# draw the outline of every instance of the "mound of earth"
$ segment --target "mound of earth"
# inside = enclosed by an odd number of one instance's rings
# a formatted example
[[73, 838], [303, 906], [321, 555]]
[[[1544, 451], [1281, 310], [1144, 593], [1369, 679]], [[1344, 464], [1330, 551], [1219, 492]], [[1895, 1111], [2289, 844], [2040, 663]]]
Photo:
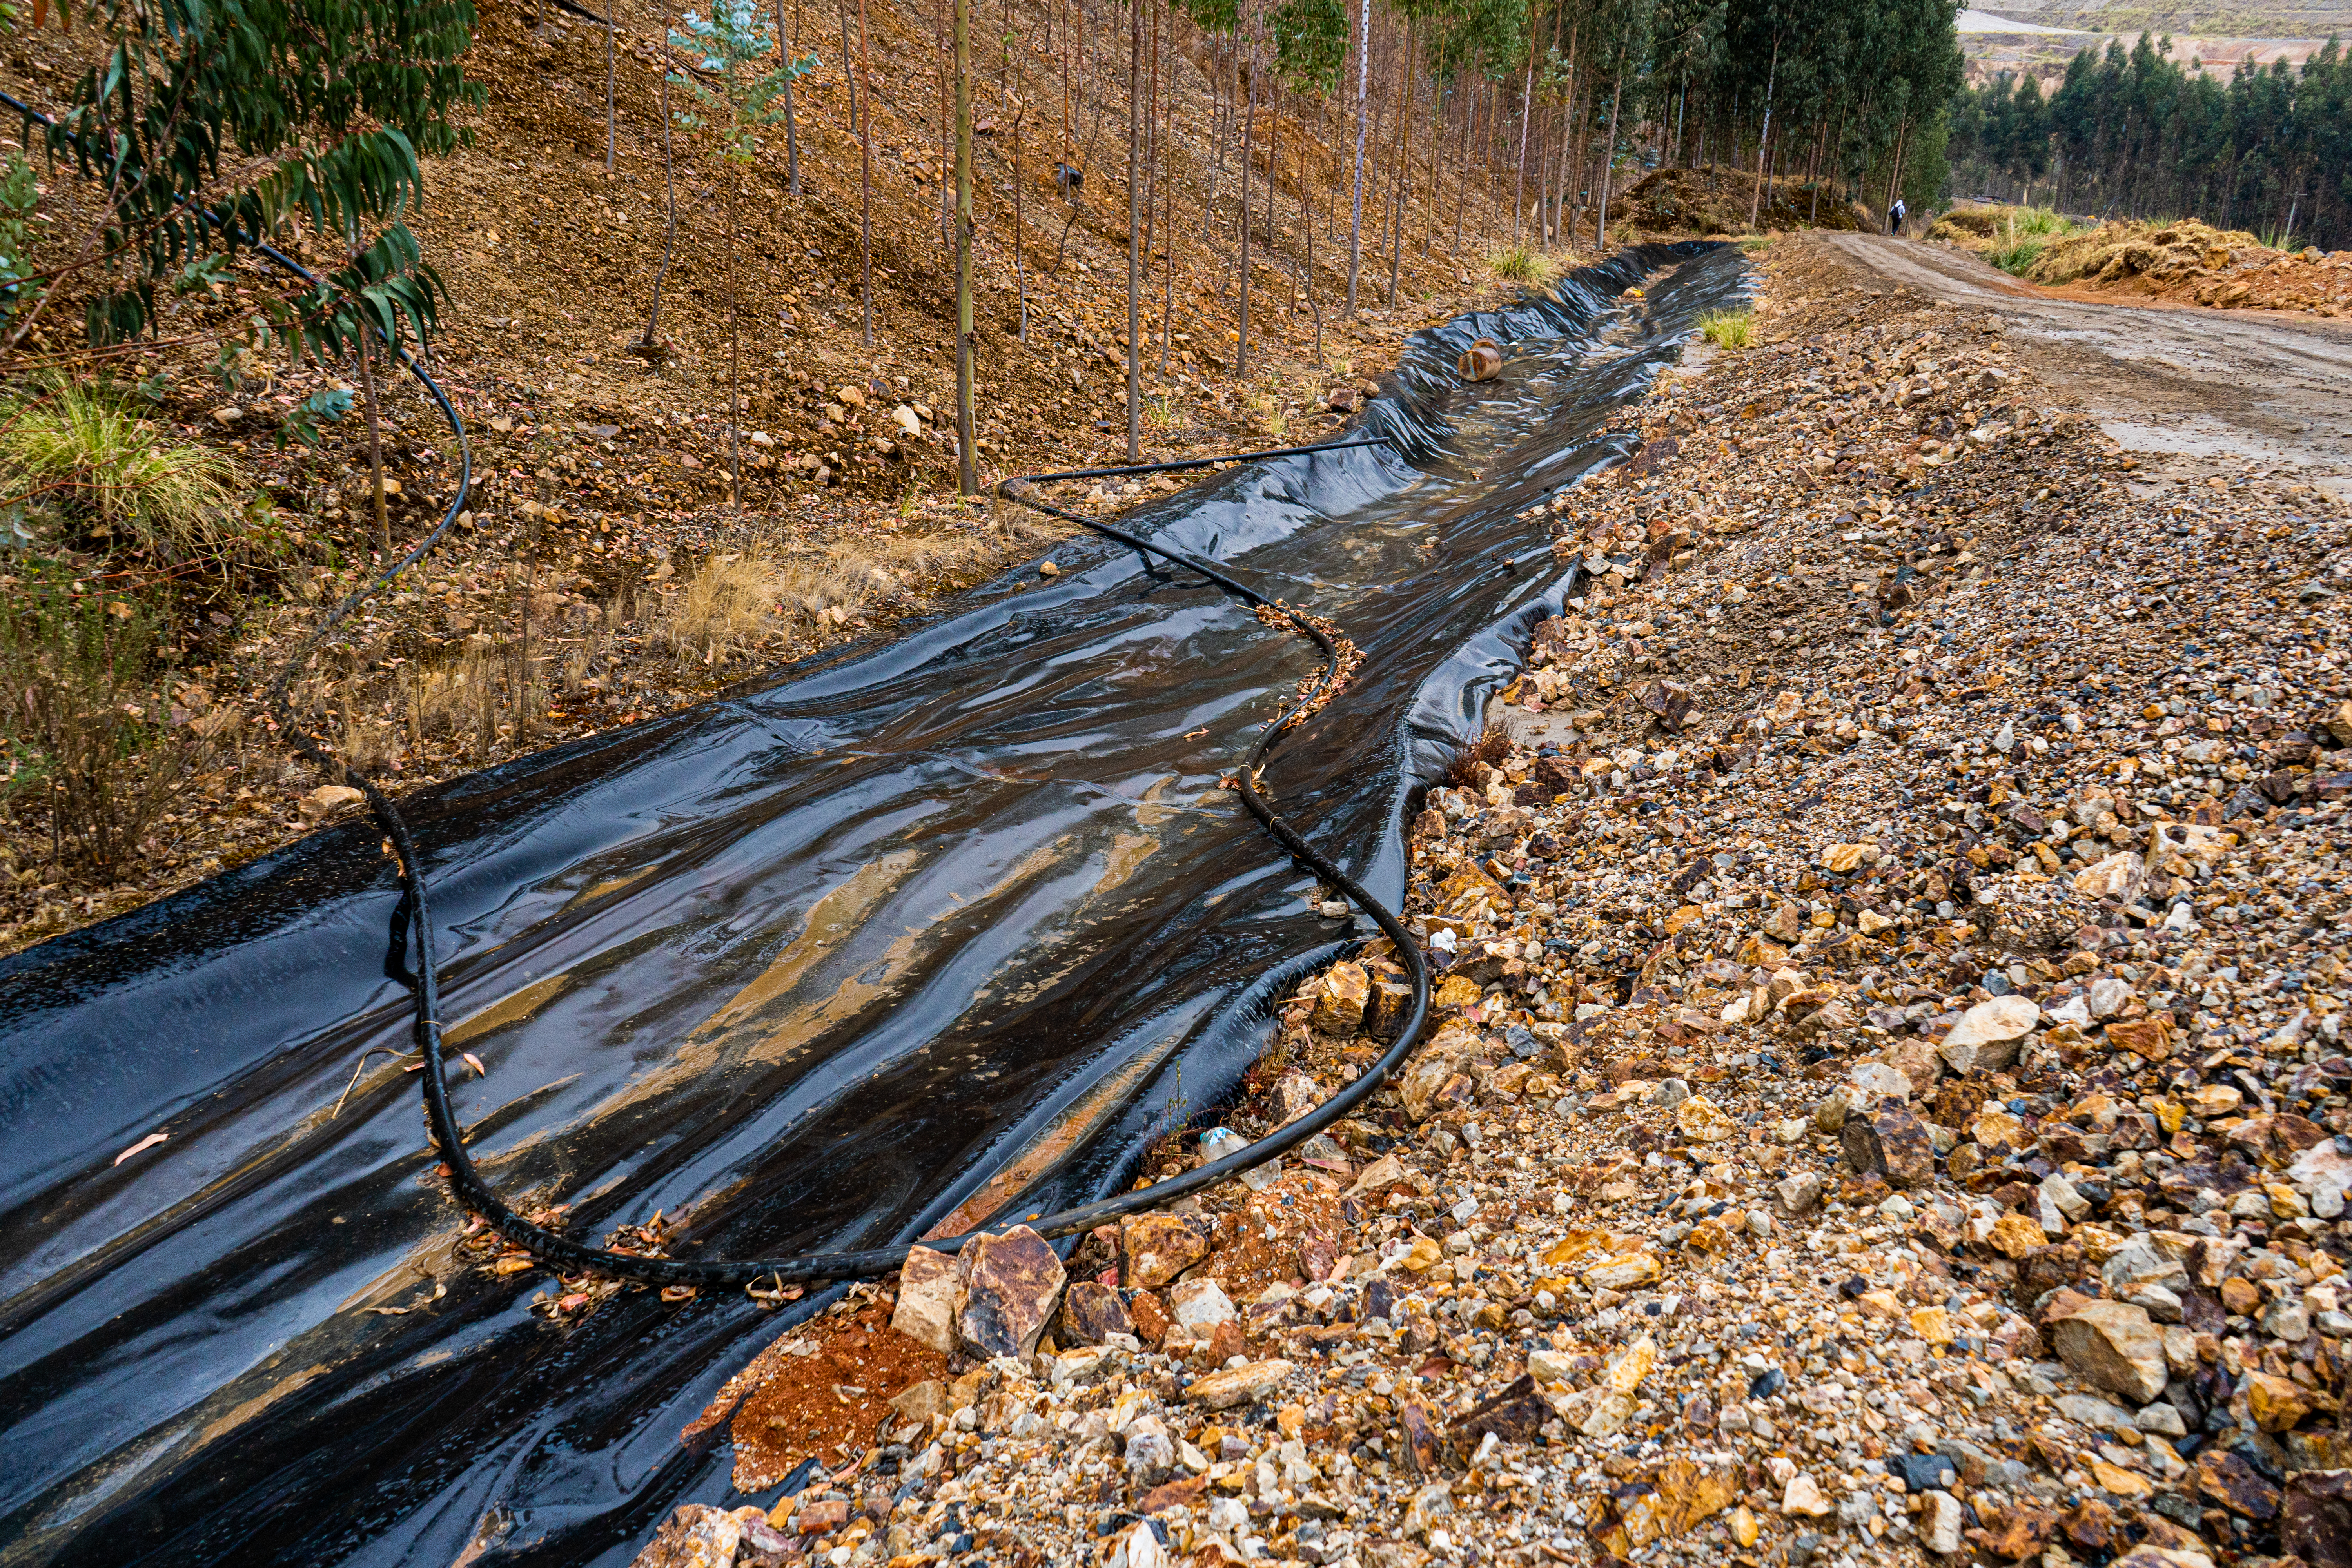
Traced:
[[1785, 177], [1767, 181], [1759, 203], [1753, 173], [1711, 164], [1694, 169], [1666, 168], [1647, 175], [1624, 194], [1631, 221], [1644, 230], [1708, 235], [1807, 227], [1857, 231], [1876, 227], [1874, 221], [1850, 200], [1843, 185], [1832, 181], [1807, 182]]
[[[2217, 229], [2194, 218], [2164, 222], [2116, 221], [2052, 238], [2021, 272], [2030, 282], [2084, 286], [2227, 308], [2304, 310], [2325, 316], [2342, 315], [2352, 304], [2352, 251], [2323, 252], [2313, 247], [2289, 252], [2266, 246], [2249, 232]], [[1980, 252], [2001, 250], [2031, 239], [2015, 234], [2011, 219], [2019, 209], [1983, 206], [1957, 208], [1938, 220], [1928, 237]]]

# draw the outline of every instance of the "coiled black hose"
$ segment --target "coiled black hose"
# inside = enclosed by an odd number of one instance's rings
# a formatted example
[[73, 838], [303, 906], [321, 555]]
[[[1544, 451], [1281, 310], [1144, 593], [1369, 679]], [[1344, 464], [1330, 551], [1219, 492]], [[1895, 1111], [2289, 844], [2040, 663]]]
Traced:
[[[446, 393], [414, 356], [386, 339], [386, 347], [417, 380], [448, 422], [458, 448], [457, 492], [436, 527], [400, 559], [341, 599], [288, 658], [269, 689], [268, 707], [290, 746], [330, 778], [339, 777], [360, 791], [399, 864], [417, 952], [411, 1035], [422, 1060], [422, 1092], [427, 1126], [443, 1159], [454, 1195], [501, 1237], [562, 1274], [590, 1274], [666, 1287], [775, 1287], [887, 1275], [902, 1266], [910, 1245], [772, 1259], [684, 1259], [652, 1258], [588, 1246], [526, 1219], [500, 1199], [471, 1162], [450, 1102], [441, 1039], [440, 996], [429, 888], [413, 837], [397, 806], [366, 776], [335, 759], [296, 721], [290, 689], [319, 648], [360, 605], [438, 549], [470, 499], [471, 455], [465, 427]], [[1386, 437], [1317, 447], [1288, 447], [1180, 461], [1016, 477], [1001, 482], [997, 491], [1009, 500], [1082, 525], [1124, 545], [1197, 573], [1257, 611], [1286, 621], [1323, 650], [1326, 667], [1290, 706], [1262, 730], [1234, 778], [1245, 807], [1286, 851], [1367, 912], [1394, 944], [1412, 984], [1412, 1004], [1394, 1042], [1363, 1075], [1315, 1110], [1255, 1143], [1166, 1182], [1025, 1222], [1047, 1238], [1071, 1235], [1118, 1217], [1164, 1205], [1275, 1158], [1331, 1125], [1377, 1091], [1416, 1044], [1428, 1018], [1432, 981], [1418, 945], [1399, 917], [1274, 813], [1255, 781], [1277, 736], [1328, 696], [1345, 670], [1342, 649], [1325, 626], [1301, 610], [1265, 596], [1207, 562], [1029, 495], [1036, 482], [1200, 468], [1228, 463], [1388, 445]], [[279, 250], [207, 214], [214, 226], [315, 287], [323, 280]], [[0, 101], [32, 122], [54, 123], [48, 116], [3, 91]], [[937, 1251], [957, 1252], [974, 1232], [926, 1243]]]

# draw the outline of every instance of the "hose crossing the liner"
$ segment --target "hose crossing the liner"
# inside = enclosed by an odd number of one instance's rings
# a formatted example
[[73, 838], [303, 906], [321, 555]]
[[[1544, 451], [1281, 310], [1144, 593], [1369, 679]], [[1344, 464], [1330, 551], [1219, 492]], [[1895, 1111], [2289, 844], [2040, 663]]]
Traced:
[[[1360, 1078], [1310, 1113], [1249, 1146], [1169, 1181], [1046, 1215], [1025, 1216], [1025, 1223], [1047, 1238], [1075, 1234], [1126, 1215], [1159, 1207], [1267, 1162], [1324, 1130], [1376, 1092], [1415, 1045], [1429, 1016], [1431, 978], [1417, 944], [1398, 916], [1275, 814], [1255, 780], [1276, 736], [1327, 697], [1346, 666], [1340, 641], [1316, 618], [1260, 594], [1207, 562], [1029, 495], [1034, 481], [1205, 468], [1223, 463], [1387, 444], [1385, 439], [1238, 454], [1229, 457], [1009, 479], [997, 489], [1009, 500], [1076, 522], [1130, 548], [1199, 574], [1264, 615], [1285, 621], [1323, 650], [1326, 667], [1260, 734], [1233, 777], [1247, 809], [1285, 849], [1366, 911], [1395, 945], [1412, 984], [1413, 1003], [1393, 1044]], [[403, 860], [418, 934], [418, 987], [413, 1035], [424, 1057], [423, 1086], [427, 1119], [457, 1197], [507, 1240], [564, 1275], [586, 1273], [661, 1286], [776, 1287], [889, 1274], [904, 1264], [908, 1245], [773, 1259], [684, 1259], [650, 1258], [589, 1247], [524, 1219], [495, 1194], [467, 1155], [449, 1100], [439, 1040], [437, 982], [423, 877], [395, 809], [371, 790], [368, 799]], [[934, 1251], [955, 1252], [967, 1236], [926, 1242]]]
[[[416, 947], [412, 1037], [422, 1058], [422, 1090], [427, 1126], [444, 1161], [453, 1194], [501, 1237], [562, 1274], [591, 1274], [665, 1287], [782, 1286], [886, 1275], [902, 1266], [908, 1246], [773, 1259], [698, 1260], [651, 1258], [587, 1246], [525, 1219], [499, 1197], [472, 1163], [450, 1103], [441, 1037], [439, 978], [429, 888], [413, 836], [396, 805], [366, 776], [333, 757], [297, 721], [290, 689], [319, 648], [362, 604], [430, 555], [444, 541], [470, 500], [471, 451], [462, 421], [446, 392], [413, 355], [387, 341], [386, 346], [439, 408], [458, 445], [457, 491], [438, 524], [406, 553], [341, 600], [290, 655], [269, 687], [268, 709], [292, 747], [324, 773], [359, 789], [398, 862]], [[1082, 525], [1130, 548], [1199, 574], [1275, 624], [1283, 622], [1322, 649], [1326, 667], [1259, 735], [1233, 778], [1246, 808], [1288, 853], [1370, 914], [1395, 946], [1412, 984], [1413, 1003], [1395, 1042], [1361, 1077], [1313, 1111], [1245, 1148], [1168, 1181], [1047, 1215], [1026, 1216], [1026, 1223], [1047, 1238], [1071, 1235], [1123, 1215], [1160, 1206], [1265, 1163], [1329, 1126], [1375, 1092], [1412, 1050], [1425, 1025], [1431, 1002], [1431, 978], [1418, 945], [1397, 916], [1275, 814], [1255, 779], [1276, 737], [1330, 697], [1354, 657], [1325, 622], [1259, 593], [1206, 562], [1028, 494], [1035, 482], [1192, 469], [1244, 461], [1388, 445], [1386, 437], [1318, 447], [1288, 447], [1187, 460], [1020, 477], [1002, 481], [997, 490], [1009, 500]], [[206, 212], [199, 216], [315, 287], [322, 280], [290, 257]], [[2, 91], [0, 104], [47, 125], [50, 117]], [[927, 1242], [935, 1251], [959, 1251], [965, 1236]]]
[[[1009, 479], [997, 488], [1007, 500], [1080, 524], [1122, 544], [1198, 574], [1263, 615], [1285, 621], [1323, 651], [1326, 667], [1260, 734], [1233, 777], [1246, 807], [1283, 848], [1368, 912], [1395, 945], [1412, 984], [1413, 1002], [1396, 1040], [1361, 1077], [1307, 1115], [1241, 1150], [1166, 1182], [1023, 1222], [1048, 1238], [1075, 1234], [1126, 1215], [1159, 1207], [1265, 1163], [1324, 1130], [1374, 1094], [1416, 1044], [1429, 1014], [1432, 981], [1417, 943], [1395, 914], [1276, 815], [1255, 780], [1274, 742], [1296, 719], [1314, 710], [1328, 694], [1346, 665], [1341, 642], [1314, 616], [1266, 597], [1208, 562], [1035, 498], [1029, 491], [1034, 482], [1212, 467], [1218, 464], [1388, 444], [1381, 439], [1155, 464]], [[890, 1274], [903, 1265], [909, 1245], [772, 1259], [684, 1259], [650, 1258], [589, 1247], [525, 1219], [502, 1202], [481, 1178], [464, 1149], [449, 1100], [439, 1042], [437, 983], [421, 875], [394, 809], [372, 793], [369, 805], [386, 824], [407, 876], [418, 932], [418, 989], [413, 1036], [424, 1055], [423, 1085], [427, 1119], [459, 1200], [481, 1215], [501, 1237], [563, 1274], [593, 1274], [660, 1286], [777, 1287]], [[925, 1242], [934, 1251], [955, 1252], [969, 1235]]]

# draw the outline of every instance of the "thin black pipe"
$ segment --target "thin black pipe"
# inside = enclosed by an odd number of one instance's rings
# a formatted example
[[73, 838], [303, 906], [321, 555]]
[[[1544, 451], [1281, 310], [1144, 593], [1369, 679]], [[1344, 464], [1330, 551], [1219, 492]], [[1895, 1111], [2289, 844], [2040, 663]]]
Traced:
[[[1367, 439], [1323, 445], [1286, 447], [1172, 461], [1024, 475], [1000, 482], [999, 493], [1006, 484], [1026, 484], [1139, 474], [1187, 470], [1225, 464], [1298, 455], [1391, 446], [1391, 437], [1381, 436]], [[1096, 526], [1087, 519], [1077, 518], [1080, 521]], [[1068, 518], [1076, 514], [1056, 512]]]

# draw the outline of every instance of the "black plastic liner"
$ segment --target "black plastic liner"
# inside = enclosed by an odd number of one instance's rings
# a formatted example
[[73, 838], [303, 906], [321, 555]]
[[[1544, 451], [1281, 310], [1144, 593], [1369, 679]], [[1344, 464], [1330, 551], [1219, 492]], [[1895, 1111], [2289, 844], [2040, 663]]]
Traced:
[[[580, 1237], [692, 1207], [688, 1256], [734, 1257], [877, 1245], [922, 1233], [1013, 1167], [974, 1206], [1060, 1207], [1122, 1186], [1145, 1140], [1217, 1101], [1267, 1040], [1270, 1003], [1361, 931], [1314, 913], [1306, 879], [1216, 784], [1314, 656], [1198, 581], [1087, 538], [1058, 547], [1059, 579], [1012, 574], [909, 637], [804, 663], [725, 700], [531, 757], [403, 802], [431, 869], [450, 1038], [489, 1067], [454, 1089], [477, 1161], [516, 1206], [560, 1201]], [[440, 1191], [410, 1075], [380, 1055], [331, 1118], [360, 1052], [407, 1044], [402, 895], [370, 824], [334, 829], [142, 910], [0, 962], [0, 1563], [616, 1563], [670, 1505], [729, 1497], [724, 1443], [690, 1454], [677, 1436], [722, 1380], [814, 1303], [775, 1314], [717, 1295], [670, 1307], [639, 1290], [563, 1329], [528, 1311], [544, 1274], [488, 1279], [452, 1258], [463, 1216]], [[1402, 897], [1406, 802], [1476, 726], [1484, 700], [1567, 583], [1542, 528], [1513, 514], [1625, 451], [1610, 422], [1707, 311], [1746, 290], [1735, 247], [1644, 247], [1570, 277], [1550, 299], [1414, 334], [1391, 390], [1359, 423], [1398, 446], [1255, 465], [1123, 518], [1337, 621], [1367, 654], [1350, 689], [1279, 745], [1265, 780], [1280, 811], [1386, 900]], [[1452, 361], [1479, 334], [1507, 344], [1501, 380], [1460, 385]], [[169, 1139], [116, 1166], [115, 1155], [156, 1131]]]

